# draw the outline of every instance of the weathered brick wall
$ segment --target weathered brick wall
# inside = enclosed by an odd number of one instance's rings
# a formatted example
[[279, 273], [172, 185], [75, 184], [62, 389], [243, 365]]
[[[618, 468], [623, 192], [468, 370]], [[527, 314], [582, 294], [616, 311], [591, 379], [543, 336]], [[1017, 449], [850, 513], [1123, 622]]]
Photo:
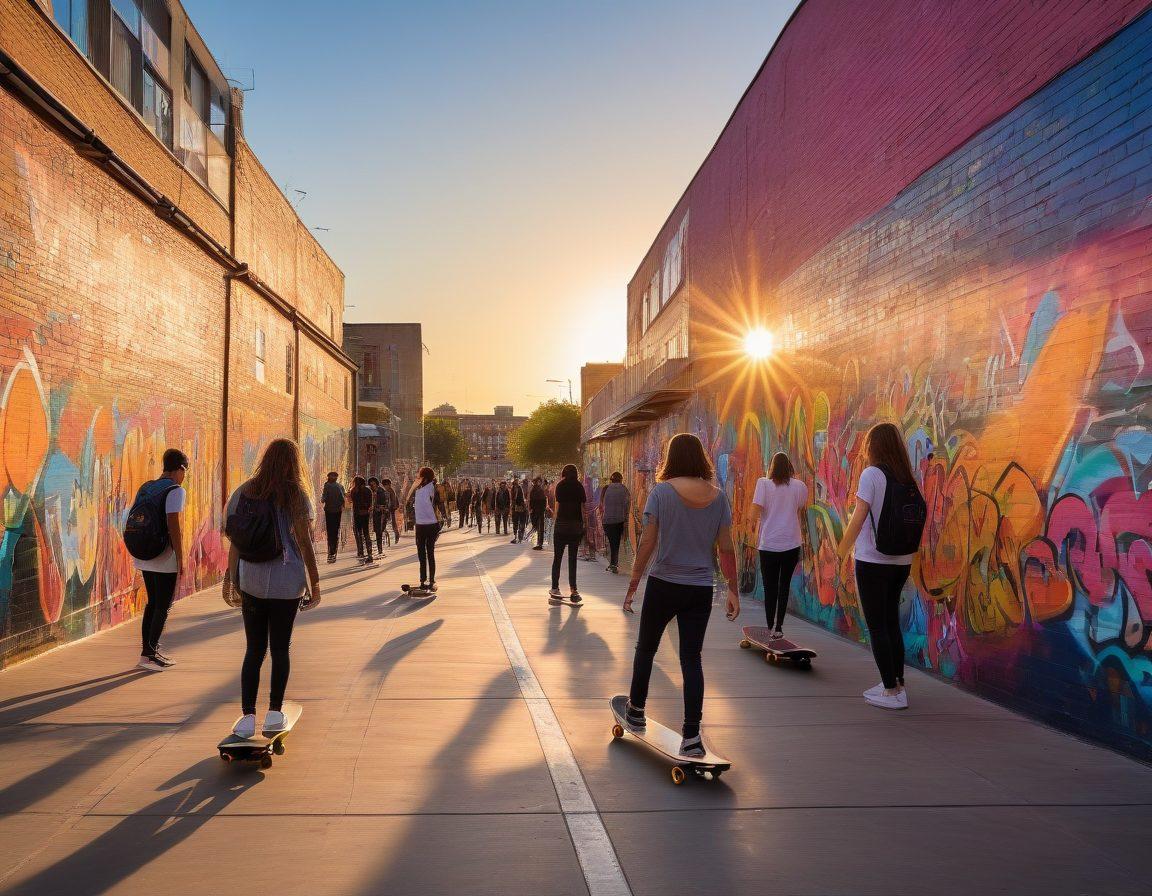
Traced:
[[236, 257], [247, 262], [252, 271], [290, 304], [296, 304], [296, 247], [298, 218], [282, 192], [243, 139], [237, 138], [234, 159], [235, 179]]
[[[591, 480], [624, 463], [641, 502], [665, 438], [682, 427], [700, 433], [715, 455], [720, 479], [741, 514], [773, 451], [787, 450], [814, 491], [807, 531], [817, 551], [794, 580], [794, 609], [849, 638], [865, 636], [850, 570], [836, 563], [835, 546], [851, 512], [864, 432], [877, 420], [901, 426], [931, 507], [929, 527], [902, 604], [902, 623], [910, 661], [1020, 710], [1146, 757], [1152, 757], [1152, 695], [1147, 686], [1152, 626], [1152, 419], [1148, 410], [1152, 389], [1152, 213], [1152, 94], [1145, 75], [1152, 62], [1152, 14], [1133, 19], [1147, 4], [893, 3], [858, 21], [856, 5], [808, 0], [747, 97], [673, 217], [691, 210], [688, 244], [697, 395], [685, 408], [631, 440], [592, 446], [586, 461]], [[777, 354], [759, 368], [733, 352], [751, 320], [767, 326], [779, 337]], [[757, 592], [754, 538], [741, 524], [743, 590]], [[893, 46], [904, 51], [877, 55], [885, 64], [845, 70], [842, 60]], [[772, 132], [781, 139], [751, 153]]]
[[0, 443], [5, 531], [0, 558], [0, 664], [129, 618], [139, 611], [143, 595], [118, 531], [139, 483], [155, 475], [165, 447], [181, 447], [191, 458], [187, 531], [193, 563], [180, 588], [184, 594], [211, 581], [220, 568], [220, 433], [223, 333], [223, 271], [200, 250], [84, 160], [6, 92], [0, 90], [0, 380], [3, 384], [3, 428]]
[[343, 480], [350, 473], [351, 387], [351, 372], [305, 335], [300, 336], [300, 443], [312, 472], [313, 486], [318, 494], [325, 475], [330, 470], [339, 471]]
[[297, 263], [296, 306], [300, 313], [315, 323], [317, 327], [337, 345], [342, 345], [343, 339], [342, 313], [344, 290], [344, 275], [314, 238], [303, 223], [297, 221]]

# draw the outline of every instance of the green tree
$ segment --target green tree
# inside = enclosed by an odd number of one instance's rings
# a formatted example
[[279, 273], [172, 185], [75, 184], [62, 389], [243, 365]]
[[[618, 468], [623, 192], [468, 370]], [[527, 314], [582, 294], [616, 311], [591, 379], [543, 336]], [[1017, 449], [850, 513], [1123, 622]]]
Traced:
[[431, 466], [442, 468], [446, 475], [452, 475], [468, 458], [465, 442], [456, 419], [425, 415], [424, 420], [424, 453], [426, 462]]
[[546, 466], [578, 462], [581, 421], [580, 407], [572, 403], [553, 400], [539, 406], [530, 416], [527, 421], [511, 433], [509, 440], [509, 453], [519, 467]]

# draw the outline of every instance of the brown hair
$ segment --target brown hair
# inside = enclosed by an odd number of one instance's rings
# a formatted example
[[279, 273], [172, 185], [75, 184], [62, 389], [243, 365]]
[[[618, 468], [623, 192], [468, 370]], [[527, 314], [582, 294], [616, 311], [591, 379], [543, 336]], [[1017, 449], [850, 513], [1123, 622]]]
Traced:
[[568, 464], [563, 467], [561, 474], [563, 479], [576, 479], [578, 475], [577, 467], [573, 464]]
[[617, 471], [612, 473], [610, 479], [612, 483], [623, 483], [623, 474]]
[[691, 433], [679, 433], [671, 438], [665, 446], [664, 455], [656, 476], [658, 482], [678, 477], [693, 477], [710, 481], [714, 475], [714, 468], [699, 438]]
[[244, 492], [250, 497], [263, 500], [270, 500], [294, 516], [309, 513], [312, 501], [311, 490], [306, 477], [299, 447], [295, 441], [281, 438], [273, 440], [265, 449], [254, 474]]
[[893, 423], [880, 423], [873, 426], [867, 434], [864, 447], [864, 453], [870, 465], [883, 468], [901, 483], [913, 483], [915, 479], [905, 443], [898, 428]]
[[418, 473], [419, 483], [417, 487], [421, 487], [431, 482], [435, 483], [435, 474], [432, 468], [425, 466], [426, 467], [421, 467]]
[[773, 457], [771, 464], [768, 478], [777, 485], [784, 485], [795, 476], [795, 469], [787, 454], [783, 452], [777, 452]]

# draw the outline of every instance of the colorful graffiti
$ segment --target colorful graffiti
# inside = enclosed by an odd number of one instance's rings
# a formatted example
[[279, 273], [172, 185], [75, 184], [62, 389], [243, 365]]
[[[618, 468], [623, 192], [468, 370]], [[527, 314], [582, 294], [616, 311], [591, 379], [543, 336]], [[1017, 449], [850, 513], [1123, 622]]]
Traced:
[[[1152, 59], [1152, 20], [1147, 16], [922, 175], [887, 207], [847, 229], [774, 288], [773, 317], [782, 348], [762, 377], [727, 372], [708, 383], [716, 365], [697, 363], [699, 390], [683, 409], [628, 440], [589, 445], [585, 464], [594, 478], [615, 467], [628, 470], [641, 502], [664, 439], [681, 428], [699, 433], [713, 451], [721, 481], [736, 506], [743, 551], [742, 590], [757, 592], [752, 536], [743, 520], [753, 485], [774, 450], [788, 451], [814, 489], [807, 525], [815, 549], [794, 580], [794, 609], [846, 637], [863, 640], [865, 631], [849, 567], [838, 562], [834, 547], [851, 512], [863, 433], [878, 419], [902, 426], [930, 507], [929, 527], [901, 609], [906, 642], [913, 662], [1013, 707], [1152, 759], [1152, 262], [1152, 213], [1152, 149], [1141, 136], [1152, 123], [1152, 97], [1140, 87], [1142, 71]], [[697, 231], [688, 234], [695, 324], [715, 330], [723, 326], [724, 291], [757, 282], [757, 264], [734, 247], [749, 245], [746, 233]], [[743, 259], [725, 271], [715, 267], [717, 259]]]

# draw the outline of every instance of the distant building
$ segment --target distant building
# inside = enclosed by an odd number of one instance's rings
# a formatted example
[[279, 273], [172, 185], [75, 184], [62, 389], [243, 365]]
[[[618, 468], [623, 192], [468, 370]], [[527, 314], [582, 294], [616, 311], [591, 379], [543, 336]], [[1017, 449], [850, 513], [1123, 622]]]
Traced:
[[459, 414], [453, 405], [443, 404], [429, 411], [429, 416], [457, 419], [468, 453], [469, 460], [457, 473], [461, 476], [495, 477], [503, 475], [514, 468], [514, 463], [508, 456], [508, 437], [513, 430], [527, 421], [527, 417], [514, 415], [514, 406], [496, 406], [492, 414]]
[[344, 325], [344, 349], [359, 366], [357, 400], [358, 443], [357, 469], [374, 473], [407, 471], [419, 465], [423, 459], [423, 349], [421, 323], [349, 323]]

